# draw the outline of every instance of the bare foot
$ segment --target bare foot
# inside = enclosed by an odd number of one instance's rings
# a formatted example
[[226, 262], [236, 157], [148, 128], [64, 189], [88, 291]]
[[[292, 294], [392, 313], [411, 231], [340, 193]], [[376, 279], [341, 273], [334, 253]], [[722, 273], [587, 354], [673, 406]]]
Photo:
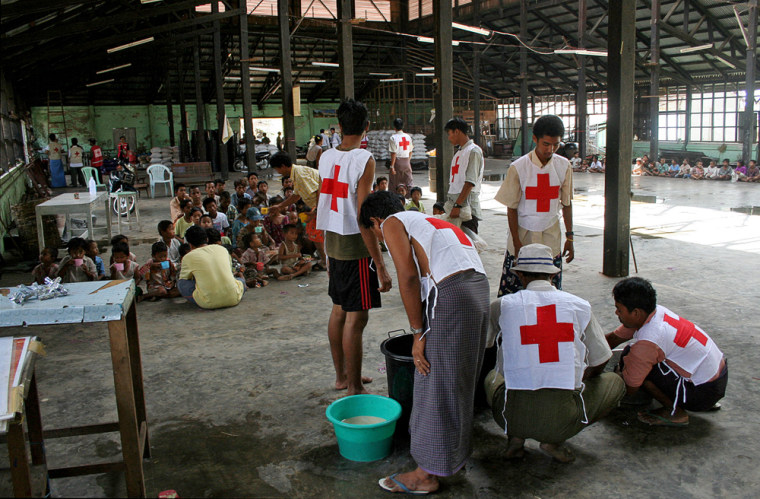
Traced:
[[574, 461], [575, 457], [573, 453], [568, 448], [561, 445], [545, 443], [541, 443], [539, 447], [542, 452], [547, 455], [551, 457], [557, 461], [563, 463], [570, 463]]
[[429, 474], [418, 468], [416, 470], [401, 474], [395, 474], [380, 480], [379, 485], [385, 490], [392, 492], [407, 493], [399, 483], [404, 485], [408, 491], [427, 492], [431, 493], [437, 491], [439, 487], [439, 482], [437, 477]]
[[[336, 380], [335, 385], [335, 389], [338, 390], [344, 390], [348, 388], [348, 383], [345, 379], [341, 381], [340, 380]], [[361, 380], [363, 384], [369, 384], [373, 382], [373, 378], [366, 376], [362, 376]]]
[[283, 281], [287, 281], [292, 280], [292, 275], [280, 275], [282, 276], [277, 277], [278, 280]]
[[520, 438], [516, 437], [508, 437], [508, 447], [505, 456], [508, 459], [522, 459], [525, 455], [524, 445], [525, 439]]

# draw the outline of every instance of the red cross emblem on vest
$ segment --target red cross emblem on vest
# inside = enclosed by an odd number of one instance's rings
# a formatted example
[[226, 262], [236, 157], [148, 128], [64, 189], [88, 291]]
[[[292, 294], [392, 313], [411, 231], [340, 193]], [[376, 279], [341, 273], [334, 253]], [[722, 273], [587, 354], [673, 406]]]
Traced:
[[676, 329], [676, 333], [674, 343], [681, 348], [685, 348], [691, 339], [693, 338], [704, 346], [707, 344], [707, 339], [706, 335], [699, 331], [693, 323], [683, 318], [676, 319], [664, 314], [663, 321], [674, 327]]
[[445, 221], [438, 218], [431, 217], [427, 217], [426, 220], [437, 229], [448, 229], [452, 230], [462, 244], [468, 246], [472, 246], [472, 242], [460, 228], [450, 223]]
[[455, 164], [451, 169], [451, 180], [450, 182], [454, 183], [454, 177], [458, 174], [460, 166], [459, 163], [459, 156], [457, 156], [456, 159]]
[[335, 165], [335, 172], [333, 178], [324, 178], [321, 189], [321, 193], [331, 195], [331, 203], [330, 207], [331, 211], [338, 212], [337, 202], [338, 198], [348, 198], [348, 183], [341, 182], [338, 180], [341, 167], [340, 165]]
[[525, 194], [526, 199], [533, 199], [537, 201], [536, 207], [536, 212], [549, 212], [551, 200], [559, 198], [560, 186], [554, 186], [550, 185], [550, 174], [537, 174], [537, 186], [533, 187], [526, 187]]
[[407, 149], [407, 145], [408, 147], [411, 143], [407, 140], [405, 135], [399, 143], [399, 146], [401, 146], [405, 152]]
[[521, 345], [526, 345], [537, 344], [539, 348], [539, 362], [544, 363], [559, 362], [559, 350], [558, 346], [560, 342], [572, 342], [574, 339], [574, 332], [573, 323], [558, 323], [556, 319], [556, 304], [539, 307], [536, 308], [537, 324], [531, 325], [520, 326]]

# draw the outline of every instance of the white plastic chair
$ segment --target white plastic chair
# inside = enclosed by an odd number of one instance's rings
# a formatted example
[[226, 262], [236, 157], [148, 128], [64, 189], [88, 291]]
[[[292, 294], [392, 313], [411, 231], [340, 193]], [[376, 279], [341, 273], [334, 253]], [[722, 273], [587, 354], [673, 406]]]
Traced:
[[167, 191], [167, 195], [172, 196], [173, 192], [173, 173], [167, 166], [160, 164], [155, 164], [147, 167], [147, 172], [150, 182], [150, 197], [155, 198], [155, 184], [165, 184]]

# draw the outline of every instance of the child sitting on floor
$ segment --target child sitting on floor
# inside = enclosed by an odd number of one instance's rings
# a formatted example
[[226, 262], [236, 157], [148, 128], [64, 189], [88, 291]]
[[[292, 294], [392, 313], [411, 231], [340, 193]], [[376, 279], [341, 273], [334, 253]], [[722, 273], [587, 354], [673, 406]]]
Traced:
[[178, 272], [174, 264], [168, 257], [168, 248], [163, 241], [154, 242], [151, 248], [151, 252], [152, 258], [144, 265], [139, 270], [139, 274], [146, 282], [147, 291], [141, 298], [154, 301], [164, 297], [176, 297], [181, 296], [177, 287], [177, 280]]
[[417, 186], [413, 186], [410, 191], [411, 198], [405, 206], [405, 210], [410, 211], [413, 209], [417, 211], [422, 213], [426, 213], [424, 205], [421, 200], [422, 193], [422, 189]]
[[57, 248], [47, 247], [41, 251], [39, 258], [40, 264], [33, 269], [32, 274], [35, 282], [40, 285], [44, 284], [44, 279], [47, 277], [53, 279], [57, 278], [59, 267], [55, 262], [58, 256], [58, 252]]
[[269, 277], [280, 278], [280, 273], [274, 268], [269, 266], [277, 260], [277, 251], [264, 246], [259, 235], [252, 233], [247, 233], [243, 239], [243, 244], [247, 244], [247, 248], [239, 260], [246, 266], [245, 279], [253, 283], [248, 286], [255, 286], [257, 281], [262, 287], [267, 283], [259, 281], [268, 279]]
[[301, 275], [308, 274], [311, 269], [312, 264], [304, 259], [301, 254], [301, 247], [296, 241], [298, 237], [298, 230], [296, 226], [292, 224], [288, 224], [284, 229], [285, 239], [280, 247], [278, 258], [281, 264], [281, 273], [284, 274], [277, 279], [282, 280], [288, 280]]
[[175, 266], [180, 264], [179, 246], [182, 244], [175, 236], [174, 226], [170, 220], [163, 220], [158, 223], [157, 229], [159, 234], [159, 241], [164, 243], [166, 245], [168, 253], [168, 258]]
[[105, 271], [104, 264], [102, 259], [99, 255], [99, 249], [97, 243], [93, 240], [90, 239], [86, 241], [87, 247], [86, 254], [95, 264], [97, 271], [97, 280], [101, 280], [105, 279]]
[[86, 247], [86, 242], [83, 238], [75, 237], [70, 239], [67, 245], [68, 255], [62, 259], [58, 270], [58, 274], [62, 279], [63, 283], [85, 282], [97, 279], [97, 270], [93, 261], [85, 255]]
[[219, 239], [214, 241], [209, 240], [207, 244], [214, 244], [231, 245], [231, 241], [229, 237], [221, 235], [220, 231], [214, 226], [213, 219], [210, 214], [203, 214], [200, 219], [200, 226], [208, 231], [208, 229], [215, 229], [215, 237]]
[[126, 280], [134, 278], [136, 282], [139, 282], [139, 275], [137, 272], [139, 268], [138, 264], [129, 258], [130, 252], [128, 244], [121, 240], [112, 246], [112, 254], [111, 258], [113, 262], [110, 267], [110, 276], [112, 280]]
[[[126, 235], [120, 234], [112, 237], [110, 242], [112, 247], [116, 245], [117, 243], [122, 242], [126, 243], [129, 247], [129, 239]], [[129, 259], [135, 262], [137, 261], [136, 255], [130, 252], [129, 255]], [[109, 264], [112, 264], [114, 262], [113, 255], [111, 255]]]

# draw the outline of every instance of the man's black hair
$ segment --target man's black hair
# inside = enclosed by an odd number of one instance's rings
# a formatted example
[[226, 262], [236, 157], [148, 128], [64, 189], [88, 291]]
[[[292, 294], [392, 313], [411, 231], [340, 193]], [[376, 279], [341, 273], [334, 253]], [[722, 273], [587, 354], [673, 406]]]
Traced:
[[247, 176], [247, 177], [249, 180], [251, 176], [256, 176], [258, 179], [258, 174], [255, 172], [250, 172]]
[[337, 116], [344, 135], [352, 135], [350, 136], [360, 135], [366, 130], [369, 123], [368, 118], [368, 111], [366, 107], [362, 102], [352, 99], [344, 99], [341, 103], [337, 111]]
[[393, 122], [393, 125], [395, 130], [399, 130], [403, 129], [404, 122], [403, 124], [403, 119], [399, 118], [395, 118]]
[[449, 120], [444, 126], [444, 130], [448, 132], [449, 131], [460, 130], [462, 133], [467, 134], [470, 128], [467, 122], [463, 119], [459, 117], [456, 117]]
[[117, 243], [112, 246], [112, 254], [121, 253], [129, 257], [130, 253], [130, 249], [128, 244], [126, 242], [122, 241]]
[[219, 179], [215, 179], [214, 182], [215, 186], [217, 185], [221, 185], [226, 183], [226, 181], [222, 179], [218, 178]]
[[202, 203], [203, 204], [203, 208], [207, 210], [208, 212], [208, 206], [212, 203], [216, 203], [216, 199], [212, 197], [208, 197], [204, 199]]
[[181, 188], [187, 186], [183, 183], [176, 183], [174, 186], [174, 190], [176, 196], [177, 191]]
[[214, 181], [213, 180], [209, 180], [208, 182], [207, 180], [204, 186], [204, 187], [208, 187], [209, 183], [210, 184], [214, 186], [216, 185]]
[[388, 182], [388, 179], [386, 177], [382, 176], [378, 177], [377, 176], [376, 182], [378, 185], [381, 181], [385, 181]]
[[178, 248], [178, 252], [180, 256], [180, 258], [184, 257], [186, 254], [190, 252], [192, 248], [191, 248], [190, 244], [185, 242], [186, 243], [181, 243], [179, 247]]
[[186, 230], [185, 234], [185, 238], [188, 243], [194, 247], [199, 247], [207, 244], [208, 240], [208, 236], [206, 230], [198, 226], [193, 225]]
[[71, 145], [74, 146], [78, 145], [78, 138], [72, 138], [71, 141]]
[[359, 218], [360, 222], [364, 227], [369, 228], [373, 227], [372, 217], [381, 219], [385, 219], [396, 213], [404, 211], [404, 207], [398, 195], [387, 191], [380, 191], [368, 195], [361, 207]]
[[192, 200], [190, 199], [182, 199], [179, 204], [181, 210], [184, 211], [184, 209], [188, 204], [192, 204]]
[[218, 195], [220, 199], [220, 204], [222, 200], [231, 201], [231, 194], [227, 191], [221, 191]]
[[56, 134], [51, 133], [48, 138], [51, 141], [56, 141], [57, 139], [57, 138]]
[[219, 242], [221, 242], [221, 235], [219, 231], [217, 229], [213, 228], [208, 228], [207, 230], [206, 228], [207, 240], [208, 244], [215, 244]]
[[656, 307], [656, 291], [648, 280], [638, 277], [631, 277], [618, 282], [614, 287], [612, 292], [615, 301], [623, 305], [631, 312], [637, 308], [642, 310], [648, 314], [652, 313]]
[[324, 133], [325, 131], [325, 129], [323, 128], [321, 129], [320, 130], [320, 134]]
[[268, 182], [264, 180], [260, 180], [257, 184], [257, 187], [260, 187], [262, 185], [267, 185], [268, 187]]
[[163, 220], [158, 223], [157, 228], [159, 234], [165, 231], [170, 227], [174, 225], [173, 224], [170, 220]]
[[84, 238], [78, 237], [73, 237], [68, 241], [67, 246], [67, 250], [71, 251], [73, 249], [81, 249], [86, 251], [87, 248], [87, 244]]
[[243, 197], [243, 198], [239, 200], [237, 205], [236, 208], [237, 209], [239, 213], [244, 213], [246, 209], [245, 206], [253, 204], [252, 199], [245, 197]]
[[153, 243], [151, 247], [151, 255], [154, 256], [159, 253], [168, 251], [168, 249], [166, 245], [163, 241], [160, 241]]
[[539, 139], [545, 136], [554, 137], [563, 137], [565, 129], [562, 119], [555, 115], [543, 115], [534, 122], [532, 134], [538, 139]]
[[273, 168], [282, 167], [280, 166], [291, 167], [293, 166], [292, 160], [288, 154], [284, 151], [280, 151], [271, 156], [269, 162], [270, 166]]
[[118, 234], [118, 235], [113, 236], [110, 241], [110, 244], [113, 246], [122, 241], [127, 241], [128, 237], [122, 234]]

